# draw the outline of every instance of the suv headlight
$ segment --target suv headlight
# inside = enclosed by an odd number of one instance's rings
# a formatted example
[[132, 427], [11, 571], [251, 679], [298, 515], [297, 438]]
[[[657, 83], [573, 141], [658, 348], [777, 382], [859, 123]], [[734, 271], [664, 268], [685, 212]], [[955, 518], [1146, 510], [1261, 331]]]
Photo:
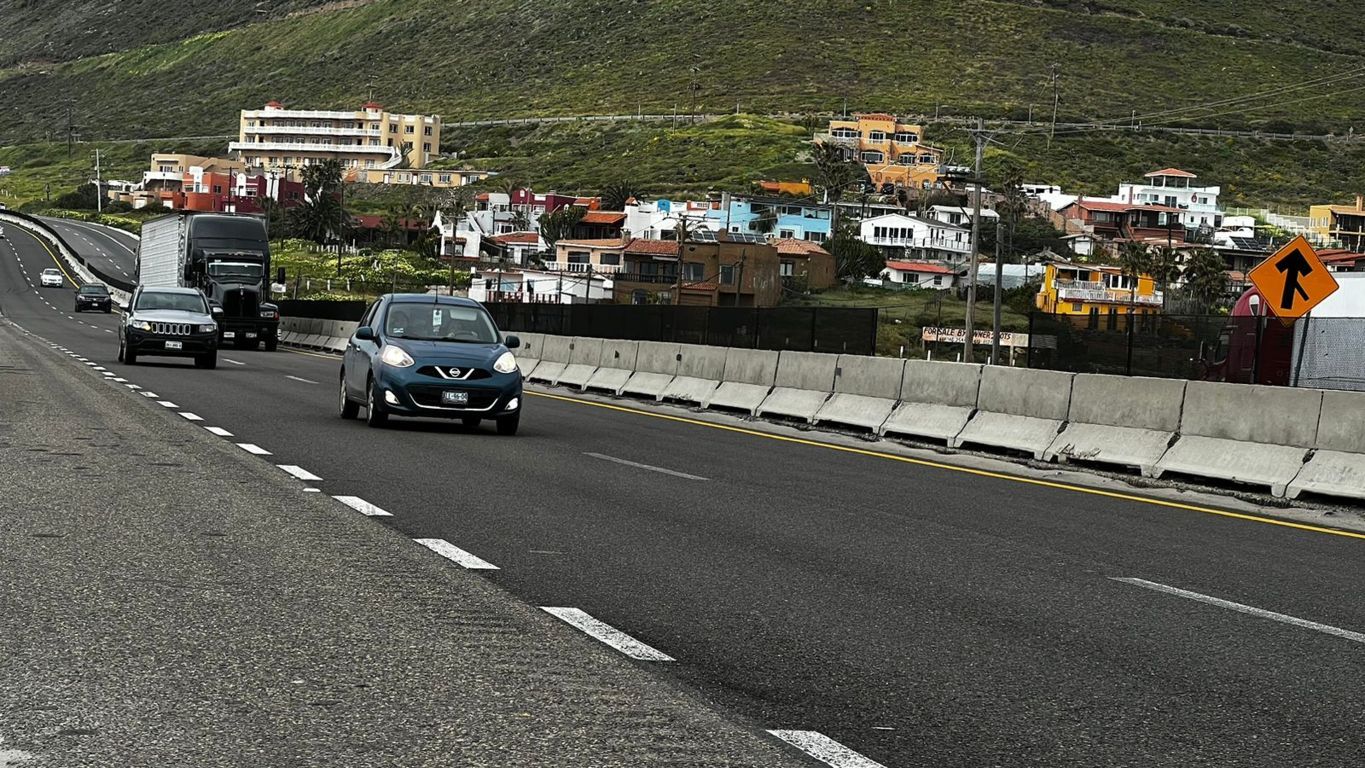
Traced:
[[198, 326], [198, 332], [203, 333], [216, 333], [218, 329], [217, 328], [216, 324], [203, 324]]
[[509, 374], [517, 371], [517, 363], [514, 355], [509, 351], [502, 354], [493, 365], [494, 371], [503, 374]]
[[408, 353], [399, 347], [391, 345], [385, 345], [380, 354], [380, 360], [384, 363], [391, 366], [401, 368], [409, 367], [414, 365], [414, 360]]
[[136, 329], [149, 332], [153, 329], [152, 323], [145, 321], [134, 321], [130, 324]]

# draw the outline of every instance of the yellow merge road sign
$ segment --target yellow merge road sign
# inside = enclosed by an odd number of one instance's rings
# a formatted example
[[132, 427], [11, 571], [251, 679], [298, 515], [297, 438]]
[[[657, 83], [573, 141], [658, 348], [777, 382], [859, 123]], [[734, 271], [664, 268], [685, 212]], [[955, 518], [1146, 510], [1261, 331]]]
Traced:
[[1337, 290], [1339, 285], [1304, 237], [1299, 236], [1252, 270], [1248, 276], [1275, 315], [1286, 321], [1299, 318]]

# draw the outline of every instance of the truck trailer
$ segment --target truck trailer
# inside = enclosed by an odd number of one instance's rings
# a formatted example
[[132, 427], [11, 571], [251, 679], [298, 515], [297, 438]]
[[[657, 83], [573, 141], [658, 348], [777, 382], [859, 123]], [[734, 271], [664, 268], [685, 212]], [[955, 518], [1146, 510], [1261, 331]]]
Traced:
[[224, 311], [219, 317], [221, 344], [231, 343], [240, 348], [253, 347], [262, 342], [267, 351], [275, 351], [278, 341], [279, 307], [269, 301], [270, 253], [265, 223], [261, 218], [249, 215], [213, 213], [178, 213], [149, 220], [144, 224], [137, 255], [136, 278], [139, 285], [150, 287], [187, 287], [201, 289], [212, 305]]

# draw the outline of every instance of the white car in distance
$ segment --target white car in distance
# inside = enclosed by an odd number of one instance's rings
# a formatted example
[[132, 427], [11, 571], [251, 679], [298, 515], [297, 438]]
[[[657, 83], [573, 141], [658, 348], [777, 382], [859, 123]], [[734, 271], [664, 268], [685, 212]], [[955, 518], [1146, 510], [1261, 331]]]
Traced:
[[40, 276], [40, 283], [42, 287], [62, 287], [64, 284], [64, 278], [60, 270], [54, 268], [44, 269]]

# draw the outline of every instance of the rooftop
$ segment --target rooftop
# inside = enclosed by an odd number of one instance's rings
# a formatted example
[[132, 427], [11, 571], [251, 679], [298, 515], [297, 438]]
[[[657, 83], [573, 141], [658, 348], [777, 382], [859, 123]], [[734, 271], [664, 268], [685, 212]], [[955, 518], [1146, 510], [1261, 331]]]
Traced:
[[803, 256], [816, 255], [829, 255], [828, 251], [815, 242], [791, 238], [783, 238], [772, 242], [780, 255], [799, 255]]
[[886, 261], [887, 268], [899, 271], [934, 274], [956, 274], [958, 270], [936, 262], [920, 261]]
[[515, 232], [498, 235], [491, 238], [494, 242], [505, 244], [528, 244], [535, 245], [540, 242], [540, 236], [538, 232], [530, 231]]
[[1166, 169], [1155, 171], [1145, 174], [1144, 178], [1169, 177], [1174, 177], [1191, 179], [1198, 178], [1196, 174], [1175, 168], [1166, 168]]
[[575, 239], [561, 240], [557, 241], [557, 246], [572, 246], [592, 248], [603, 248], [622, 247], [624, 244], [620, 238], [605, 238], [603, 239]]
[[611, 225], [624, 223], [627, 215], [623, 212], [588, 210], [580, 220], [580, 223], [587, 224]]
[[639, 238], [633, 238], [625, 248], [625, 252], [631, 254], [646, 255], [677, 256], [680, 247], [676, 241]]

